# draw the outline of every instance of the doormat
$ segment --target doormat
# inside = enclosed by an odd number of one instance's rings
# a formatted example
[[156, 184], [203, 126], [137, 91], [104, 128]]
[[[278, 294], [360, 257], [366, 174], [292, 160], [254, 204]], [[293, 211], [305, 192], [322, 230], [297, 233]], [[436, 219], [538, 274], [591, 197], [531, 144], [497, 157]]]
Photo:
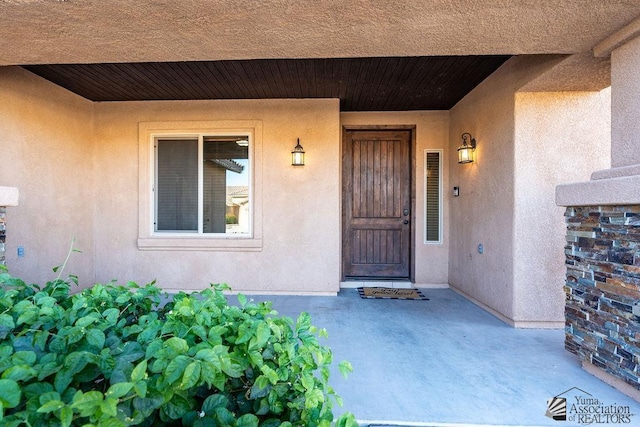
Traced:
[[359, 287], [358, 291], [361, 298], [374, 299], [399, 299], [422, 300], [430, 300], [422, 294], [420, 290], [413, 288], [396, 288], [374, 287]]

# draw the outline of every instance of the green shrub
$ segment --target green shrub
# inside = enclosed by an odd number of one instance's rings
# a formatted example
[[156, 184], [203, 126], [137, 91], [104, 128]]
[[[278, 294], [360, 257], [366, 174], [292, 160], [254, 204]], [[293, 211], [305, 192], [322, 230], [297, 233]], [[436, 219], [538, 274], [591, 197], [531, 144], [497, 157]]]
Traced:
[[227, 214], [225, 217], [226, 224], [237, 224], [238, 222], [237, 218], [235, 215], [231, 214]]
[[[332, 404], [342, 402], [328, 384], [332, 352], [317, 340], [326, 333], [313, 327], [309, 314], [302, 313], [295, 322], [291, 318], [279, 317], [269, 302], [256, 304], [239, 294], [237, 306], [229, 305], [223, 292], [227, 287], [220, 284], [194, 294], [178, 293], [167, 305], [161, 306], [162, 292], [153, 282], [145, 286], [100, 284], [70, 296], [70, 287], [77, 279], [51, 281], [41, 288], [12, 277], [4, 270], [0, 270], [0, 424], [7, 426], [26, 426], [79, 425], [114, 427], [132, 425], [155, 426], [236, 426], [240, 427], [303, 426], [329, 426], [333, 420]], [[342, 427], [358, 426], [351, 414], [345, 414], [335, 424]], [[347, 362], [339, 364], [343, 375], [351, 369]]]

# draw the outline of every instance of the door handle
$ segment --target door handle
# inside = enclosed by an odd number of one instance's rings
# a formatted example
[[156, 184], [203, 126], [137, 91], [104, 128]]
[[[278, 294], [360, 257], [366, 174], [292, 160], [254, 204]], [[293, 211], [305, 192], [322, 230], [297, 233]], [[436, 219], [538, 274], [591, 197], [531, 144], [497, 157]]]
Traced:
[[410, 215], [409, 214], [409, 209], [404, 209], [403, 211], [403, 215], [406, 216]]
[[403, 224], [405, 225], [409, 224], [409, 222], [406, 218], [404, 221], [403, 219]]

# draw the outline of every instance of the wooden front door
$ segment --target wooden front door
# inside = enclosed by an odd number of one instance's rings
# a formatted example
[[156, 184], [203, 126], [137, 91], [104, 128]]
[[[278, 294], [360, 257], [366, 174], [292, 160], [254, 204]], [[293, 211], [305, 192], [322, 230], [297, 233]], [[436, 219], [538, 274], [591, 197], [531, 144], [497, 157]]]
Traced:
[[345, 279], [365, 278], [370, 279], [410, 279], [411, 251], [411, 130], [345, 130], [343, 141], [343, 274]]

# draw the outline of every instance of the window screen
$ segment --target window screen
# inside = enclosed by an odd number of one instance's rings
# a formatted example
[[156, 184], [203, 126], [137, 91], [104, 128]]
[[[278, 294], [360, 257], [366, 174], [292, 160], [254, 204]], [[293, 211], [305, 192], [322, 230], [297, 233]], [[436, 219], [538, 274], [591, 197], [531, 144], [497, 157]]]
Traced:
[[250, 233], [249, 136], [213, 136], [201, 135], [196, 138], [156, 138], [156, 146], [155, 231], [160, 232], [196, 233], [201, 234], [246, 234]]
[[156, 188], [157, 196], [157, 217], [156, 230], [161, 231], [188, 231], [197, 232], [198, 228], [198, 140], [180, 140], [162, 139], [157, 142], [157, 184]]

